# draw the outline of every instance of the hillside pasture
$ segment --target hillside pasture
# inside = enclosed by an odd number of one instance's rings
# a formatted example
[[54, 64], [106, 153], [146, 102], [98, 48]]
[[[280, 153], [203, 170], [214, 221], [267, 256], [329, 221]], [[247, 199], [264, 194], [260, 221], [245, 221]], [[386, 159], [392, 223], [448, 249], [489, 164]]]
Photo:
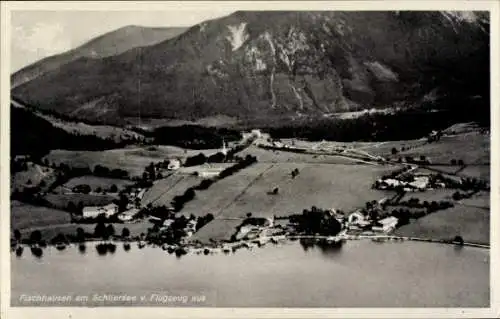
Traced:
[[71, 222], [71, 217], [69, 213], [61, 210], [31, 205], [13, 200], [10, 205], [11, 209], [11, 229], [22, 229], [34, 227], [45, 226], [54, 224], [67, 223]]
[[[392, 193], [371, 189], [372, 184], [379, 176], [393, 170], [383, 166], [360, 165], [297, 164], [282, 163], [274, 166], [254, 182], [237, 198], [226, 208], [221, 212], [220, 217], [236, 217], [247, 212], [270, 216], [276, 215], [281, 216], [296, 213], [301, 213], [303, 209], [308, 209], [314, 206], [321, 208], [333, 208], [348, 211], [363, 206], [366, 201], [377, 200], [387, 196], [392, 196]], [[299, 171], [299, 175], [294, 178], [291, 177], [291, 173], [296, 167]], [[278, 188], [278, 194], [272, 194], [273, 188]]]
[[491, 208], [490, 207], [490, 193], [488, 192], [484, 192], [484, 191], [473, 195], [472, 197], [465, 199], [460, 200], [460, 204], [467, 206], [474, 207], [479, 207], [487, 209]]
[[409, 236], [425, 238], [444, 239], [450, 240], [459, 235], [467, 242], [490, 244], [490, 211], [486, 209], [457, 205], [455, 207], [440, 211], [435, 212], [413, 221], [395, 230], [395, 234], [401, 236]]
[[71, 190], [73, 188], [78, 185], [89, 185], [93, 191], [99, 188], [103, 190], [108, 190], [112, 185], [116, 185], [118, 190], [119, 191], [123, 189], [127, 186], [133, 183], [129, 180], [118, 179], [112, 178], [108, 178], [92, 176], [80, 176], [82, 177], [71, 178], [68, 182], [64, 184], [64, 188]]
[[128, 172], [131, 177], [140, 177], [144, 171], [145, 167], [152, 163], [158, 163], [170, 158], [180, 158], [181, 160], [189, 156], [193, 156], [203, 152], [208, 156], [218, 151], [216, 150], [186, 150], [178, 147], [170, 146], [145, 146], [143, 147], [131, 147], [101, 151], [80, 151], [58, 150], [52, 150], [45, 158], [51, 163], [59, 164], [64, 163], [72, 167], [89, 167], [92, 169], [97, 165], [105, 166], [111, 169], [122, 169]]
[[165, 206], [169, 207], [174, 197], [183, 194], [189, 188], [197, 185], [204, 179], [193, 175], [173, 174], [166, 178], [156, 181], [152, 187], [145, 193], [141, 201], [141, 206], [146, 206], [151, 203], [154, 206]]
[[118, 198], [117, 196], [107, 195], [80, 194], [79, 194], [48, 194], [43, 198], [46, 200], [54, 207], [60, 209], [66, 209], [71, 201], [76, 205], [81, 202], [83, 206], [98, 206], [110, 204], [114, 200]]
[[31, 187], [39, 185], [42, 180], [44, 181], [46, 185], [50, 185], [55, 179], [55, 170], [49, 167], [41, 166], [37, 164], [29, 162], [27, 165], [27, 170], [14, 173], [11, 177], [10, 184], [12, 193], [16, 189], [20, 191], [27, 187]]
[[236, 154], [239, 156], [244, 157], [248, 155], [256, 156], [259, 162], [264, 163], [316, 163], [339, 164], [357, 164], [356, 161], [341, 156], [331, 155], [317, 155], [297, 153], [281, 150], [270, 150], [252, 146], [251, 146]]
[[487, 181], [489, 182], [491, 180], [490, 175], [490, 165], [467, 165], [464, 169], [459, 171], [456, 175], [467, 178], [475, 178]]
[[403, 157], [408, 156], [416, 157], [425, 156], [434, 164], [450, 164], [452, 159], [459, 160], [463, 160], [466, 165], [490, 164], [490, 139], [489, 135], [485, 135], [473, 132], [473, 133], [464, 134], [452, 136], [443, 136], [438, 142], [429, 143], [417, 148], [401, 152], [399, 156]]

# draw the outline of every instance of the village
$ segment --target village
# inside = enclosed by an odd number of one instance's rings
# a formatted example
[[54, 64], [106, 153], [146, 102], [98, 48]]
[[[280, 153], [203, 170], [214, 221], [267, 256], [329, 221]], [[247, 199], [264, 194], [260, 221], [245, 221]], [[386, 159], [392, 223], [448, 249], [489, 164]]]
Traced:
[[[149, 244], [180, 256], [189, 252], [200, 253], [231, 252], [243, 247], [250, 248], [262, 246], [269, 242], [278, 243], [286, 239], [313, 238], [337, 244], [349, 239], [371, 238], [377, 241], [395, 237], [391, 233], [396, 229], [434, 212], [451, 208], [457, 200], [469, 198], [480, 191], [490, 189], [484, 180], [448, 174], [430, 167], [430, 158], [424, 156], [399, 158], [381, 156], [356, 148], [326, 142], [312, 143], [274, 139], [258, 130], [242, 133], [241, 141], [231, 143], [230, 147], [223, 141], [220, 149], [207, 156], [202, 153], [185, 158], [175, 157], [148, 165], [139, 179], [120, 188], [113, 184], [108, 190], [81, 184], [56, 188], [65, 195], [80, 194], [99, 196], [117, 195], [114, 199], [99, 205], [73, 205], [71, 209], [71, 223], [82, 226], [79, 231], [85, 235], [58, 234], [50, 241], [61, 249], [73, 241], [106, 240], [101, 246], [100, 251], [105, 253], [110, 240], [124, 241], [129, 248], [131, 240], [137, 241], [139, 249]], [[399, 167], [373, 181], [372, 190], [392, 193], [376, 200], [369, 200], [365, 204], [349, 211], [337, 207], [304, 209], [301, 216], [299, 211], [278, 215], [266, 212], [252, 211], [228, 220], [234, 227], [221, 237], [201, 241], [198, 232], [209, 223], [225, 223], [212, 212], [200, 214], [184, 207], [195, 199], [196, 195], [222, 180], [258, 162], [258, 157], [252, 156], [249, 149], [270, 156], [278, 152], [315, 159], [319, 156], [344, 158], [360, 165], [372, 165], [384, 167]], [[416, 195], [434, 192], [442, 189], [448, 195], [438, 200], [420, 200]], [[163, 200], [164, 192], [179, 186], [177, 194], [168, 201]], [[441, 138], [442, 133], [434, 131], [422, 143], [431, 143]], [[267, 193], [268, 198], [277, 198], [280, 194], [280, 187], [272, 187]], [[135, 225], [149, 225], [140, 228], [142, 232], [131, 235], [129, 229]], [[297, 179], [301, 172], [296, 168], [290, 171], [290, 180]], [[174, 177], [179, 179], [172, 184], [161, 186], [163, 182]], [[122, 225], [122, 234], [115, 234], [114, 226]], [[31, 240], [36, 248], [40, 244]], [[393, 148], [390, 155], [397, 155]], [[191, 181], [185, 185], [181, 188], [184, 181]], [[18, 241], [13, 240], [13, 249]], [[40, 237], [31, 235], [30, 239]]]

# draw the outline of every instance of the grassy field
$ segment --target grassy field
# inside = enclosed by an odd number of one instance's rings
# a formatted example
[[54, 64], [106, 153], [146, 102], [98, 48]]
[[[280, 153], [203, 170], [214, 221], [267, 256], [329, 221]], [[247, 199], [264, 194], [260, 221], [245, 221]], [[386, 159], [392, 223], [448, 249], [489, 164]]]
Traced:
[[[247, 188], [242, 195], [234, 199], [232, 203], [220, 213], [222, 217], [233, 217], [250, 212], [271, 216], [276, 215], [280, 216], [292, 213], [300, 213], [304, 209], [314, 206], [321, 208], [333, 208], [348, 211], [364, 205], [366, 201], [377, 200], [389, 195], [389, 193], [376, 190], [371, 188], [372, 184], [379, 176], [393, 170], [386, 167], [366, 165], [291, 164], [284, 163], [273, 166]], [[296, 168], [301, 172], [293, 180], [290, 172]], [[269, 194], [276, 186], [280, 192], [276, 195]]]
[[54, 224], [69, 223], [71, 219], [69, 213], [64, 211], [44, 207], [34, 206], [16, 201], [11, 201], [11, 225], [12, 229], [20, 229], [52, 225]]
[[456, 190], [452, 189], [433, 189], [435, 190], [430, 190], [423, 192], [407, 192], [403, 198], [402, 197], [401, 201], [407, 201], [412, 198], [418, 198], [421, 202], [426, 201], [430, 202], [435, 201], [448, 200], [452, 200], [452, 196], [455, 191], [456, 193]]
[[231, 236], [236, 232], [236, 227], [242, 223], [242, 220], [225, 220], [217, 219], [212, 221], [203, 227], [190, 238], [190, 242], [191, 241], [197, 240], [203, 243], [209, 243], [210, 239], [219, 240], [229, 240]]
[[[61, 233], [67, 235], [72, 234], [76, 234], [77, 228], [81, 227], [87, 233], [93, 233], [96, 225], [94, 224], [83, 224], [65, 223], [63, 224], [56, 224], [45, 226], [41, 226], [23, 229], [21, 231], [22, 237], [29, 237], [30, 233], [34, 230], [39, 230], [42, 234], [42, 238], [46, 240], [50, 240], [58, 234]], [[120, 224], [112, 224], [115, 230], [115, 234], [120, 235], [122, 231], [125, 227], [129, 229], [131, 237], [138, 236], [142, 233], [147, 234], [147, 229], [153, 226], [149, 221], [143, 221], [138, 223]]]
[[76, 194], [46, 194], [45, 199], [49, 202], [55, 207], [60, 209], [64, 209], [68, 206], [69, 202], [73, 202], [76, 206], [80, 201], [85, 206], [96, 206], [105, 205], [110, 203], [117, 198], [116, 196], [106, 195], [77, 194]]
[[90, 186], [93, 192], [98, 188], [105, 190], [109, 189], [112, 185], [116, 185], [119, 191], [123, 189], [128, 185], [132, 185], [132, 181], [120, 179], [99, 177], [93, 176], [80, 176], [82, 177], [77, 177], [70, 180], [63, 186], [66, 188], [71, 189], [75, 186], [85, 184]]
[[472, 198], [464, 199], [460, 200], [460, 203], [467, 206], [476, 207], [480, 207], [489, 209], [490, 207], [490, 193], [488, 192], [480, 192], [470, 197]]
[[286, 151], [274, 150], [268, 150], [253, 146], [251, 146], [246, 149], [238, 153], [237, 155], [240, 156], [252, 155], [257, 157], [258, 161], [262, 163], [317, 163], [340, 164], [356, 164], [356, 161], [343, 157], [339, 156], [325, 155], [316, 155], [295, 153]]
[[52, 150], [45, 158], [51, 163], [65, 163], [70, 166], [79, 167], [90, 167], [92, 170], [97, 164], [113, 169], [122, 169], [128, 172], [130, 176], [142, 176], [145, 167], [152, 163], [160, 162], [169, 158], [183, 158], [201, 153], [209, 155], [218, 151], [216, 150], [186, 150], [178, 147], [170, 146], [148, 146], [144, 147], [133, 147], [100, 151], [82, 151]]
[[10, 184], [12, 193], [16, 189], [22, 191], [24, 188], [39, 185], [42, 180], [44, 181], [46, 185], [50, 185], [55, 179], [54, 169], [42, 166], [32, 163], [28, 163], [28, 169], [25, 171], [21, 171], [16, 173], [11, 176]]
[[449, 164], [452, 159], [463, 160], [467, 165], [472, 164], [486, 164], [490, 163], [490, 139], [489, 135], [483, 135], [475, 132], [471, 133], [453, 136], [443, 136], [440, 141], [428, 144], [417, 148], [402, 152], [400, 152], [399, 156], [411, 156], [418, 157], [422, 155], [426, 156], [434, 163]]
[[258, 163], [250, 166], [242, 170], [235, 174], [218, 181], [205, 190], [197, 191], [195, 198], [191, 201], [186, 203], [182, 212], [188, 215], [192, 213], [196, 216], [202, 216], [211, 213], [215, 216], [219, 214], [221, 210], [232, 203], [232, 201], [246, 189], [250, 183], [256, 179], [266, 170], [273, 166], [272, 164]]
[[462, 170], [457, 173], [458, 176], [467, 177], [472, 177], [481, 179], [489, 182], [491, 178], [490, 177], [490, 165], [468, 165]]
[[193, 175], [176, 174], [172, 174], [166, 178], [156, 181], [154, 185], [145, 193], [141, 201], [141, 205], [145, 206], [151, 203], [154, 206], [163, 206], [161, 205], [169, 206], [173, 198], [178, 195], [182, 195], [189, 188], [197, 185], [204, 179]]
[[451, 239], [460, 234], [465, 242], [482, 243], [490, 243], [490, 211], [485, 209], [456, 205], [455, 207], [441, 211], [436, 212], [414, 221], [407, 225], [401, 227], [395, 231], [395, 235], [405, 236], [426, 237], [438, 239]]

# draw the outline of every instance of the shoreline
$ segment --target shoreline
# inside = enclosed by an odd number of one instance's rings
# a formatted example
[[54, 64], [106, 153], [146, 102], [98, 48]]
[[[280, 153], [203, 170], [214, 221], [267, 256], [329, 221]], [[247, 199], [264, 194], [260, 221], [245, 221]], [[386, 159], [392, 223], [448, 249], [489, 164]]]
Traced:
[[[300, 235], [284, 235], [280, 236], [273, 236], [235, 242], [229, 243], [217, 243], [210, 245], [176, 244], [161, 244], [163, 245], [151, 244], [144, 240], [115, 238], [106, 240], [102, 239], [90, 239], [80, 242], [76, 242], [62, 243], [66, 246], [76, 245], [74, 246], [84, 245], [88, 243], [109, 244], [136, 244], [143, 247], [148, 246], [163, 249], [164, 246], [170, 249], [189, 251], [195, 250], [200, 251], [206, 250], [213, 251], [218, 251], [229, 250], [234, 251], [239, 248], [245, 247], [249, 248], [254, 247], [261, 247], [270, 242], [277, 244], [284, 241], [291, 241], [299, 239], [326, 240], [326, 242], [332, 244], [356, 240], [370, 240], [382, 243], [388, 241], [410, 241], [425, 242], [439, 244], [445, 244], [457, 246], [471, 247], [485, 249], [490, 249], [490, 244], [468, 242], [458, 243], [451, 240], [404, 236], [386, 235], [352, 235], [330, 236]], [[43, 247], [38, 244], [28, 244], [16, 243], [16, 245], [11, 247], [11, 252], [13, 252], [19, 247], [27, 248], [35, 246], [40, 248], [55, 247], [60, 244], [47, 244]], [[260, 243], [262, 239], [266, 239], [264, 243]]]

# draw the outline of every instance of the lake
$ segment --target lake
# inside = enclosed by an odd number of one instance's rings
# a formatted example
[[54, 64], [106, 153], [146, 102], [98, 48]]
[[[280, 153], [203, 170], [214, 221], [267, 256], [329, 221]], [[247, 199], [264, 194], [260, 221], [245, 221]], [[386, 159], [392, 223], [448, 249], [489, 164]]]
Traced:
[[[86, 253], [80, 253], [77, 246], [71, 246], [62, 251], [45, 247], [43, 257], [35, 258], [27, 247], [22, 256], [17, 258], [12, 252], [11, 263], [12, 306], [39, 305], [69, 306], [193, 306], [244, 307], [489, 307], [490, 298], [489, 279], [489, 250], [477, 248], [418, 242], [396, 242], [376, 243], [368, 240], [346, 241], [341, 247], [319, 246], [297, 241], [248, 250], [242, 249], [230, 254], [199, 255], [189, 254], [178, 258], [159, 248], [147, 247], [140, 250], [134, 242], [129, 252], [125, 251], [119, 242], [114, 254], [98, 255], [93, 243], [87, 243]], [[65, 296], [71, 299], [42, 301], [33, 299], [32, 295]]]

